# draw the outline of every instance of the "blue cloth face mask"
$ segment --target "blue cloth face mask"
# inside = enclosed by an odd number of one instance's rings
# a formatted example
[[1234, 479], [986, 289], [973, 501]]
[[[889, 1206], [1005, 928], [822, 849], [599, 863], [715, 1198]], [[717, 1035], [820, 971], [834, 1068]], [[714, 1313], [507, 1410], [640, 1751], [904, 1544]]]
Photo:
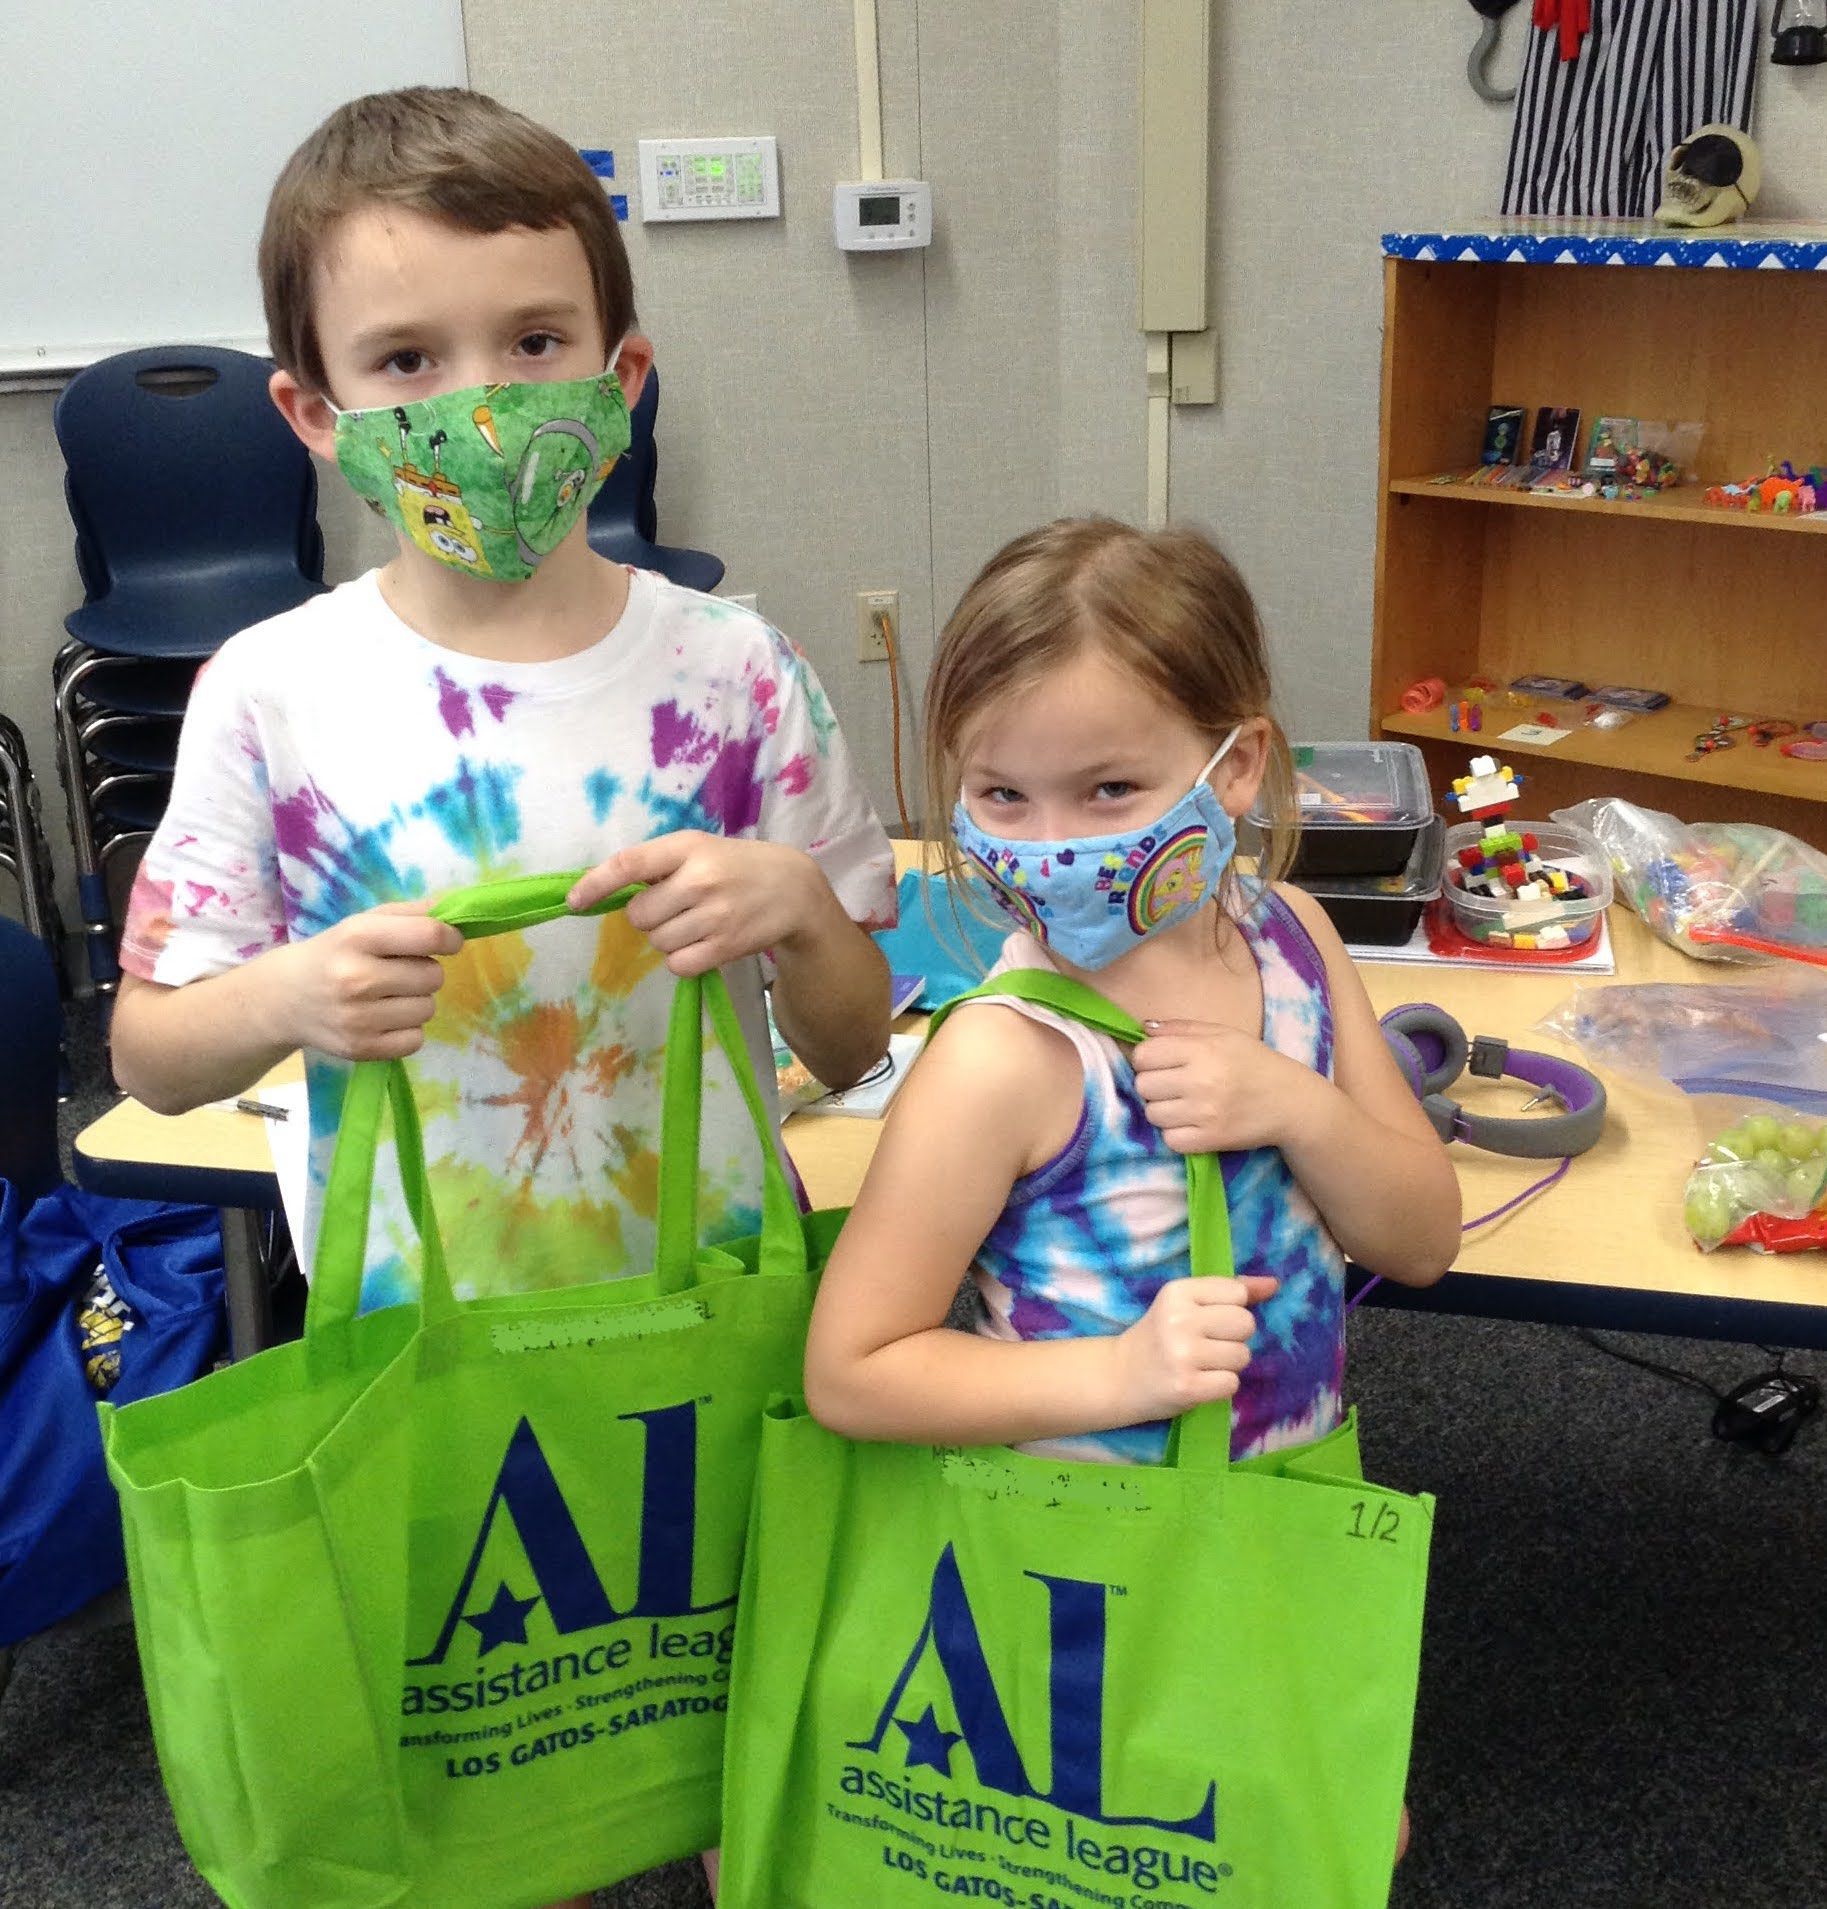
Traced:
[[990, 894], [1005, 914], [1067, 964], [1085, 970], [1103, 969], [1149, 938], [1187, 918], [1213, 896], [1236, 851], [1235, 826], [1207, 780], [1241, 733], [1238, 725], [1211, 756], [1189, 791], [1151, 825], [1106, 836], [1059, 841], [1003, 839], [978, 827], [959, 800], [952, 813], [952, 832], [962, 853], [988, 878]]

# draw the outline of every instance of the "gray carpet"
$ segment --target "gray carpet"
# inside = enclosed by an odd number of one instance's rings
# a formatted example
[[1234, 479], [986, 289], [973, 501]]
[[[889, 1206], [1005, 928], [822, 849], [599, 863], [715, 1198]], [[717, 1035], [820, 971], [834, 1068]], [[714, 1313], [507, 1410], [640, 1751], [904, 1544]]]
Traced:
[[[1719, 1909], [1738, 1904], [1827, 1909], [1827, 1620], [1827, 1424], [1811, 1424], [1788, 1456], [1772, 1460], [1714, 1440], [1709, 1400], [1654, 1376], [1615, 1364], [1568, 1331], [1373, 1312], [1358, 1314], [1351, 1363], [1371, 1475], [1439, 1496], [1423, 1678], [1410, 1791], [1415, 1841], [1390, 1899], [1397, 1909]], [[185, 1863], [158, 1781], [130, 1632], [118, 1622], [28, 1643], [0, 1705], [0, 1909], [203, 1909], [215, 1900]], [[1755, 1348], [1632, 1338], [1630, 1350], [1699, 1372], [1722, 1389], [1767, 1362]], [[709, 1900], [694, 1866], [676, 1866], [598, 1898], [616, 1909], [695, 1909]], [[1818, 1371], [1821, 1355], [1794, 1354], [1794, 1367]]]

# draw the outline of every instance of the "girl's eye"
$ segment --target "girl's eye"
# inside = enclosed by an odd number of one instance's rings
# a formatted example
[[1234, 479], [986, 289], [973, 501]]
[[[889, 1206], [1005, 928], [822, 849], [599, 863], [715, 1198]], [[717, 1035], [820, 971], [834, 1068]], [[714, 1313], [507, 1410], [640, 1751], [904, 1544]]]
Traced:
[[426, 354], [417, 348], [404, 348], [393, 353], [383, 361], [381, 369], [402, 376], [411, 377], [425, 368]]
[[1131, 782], [1120, 780], [1111, 780], [1098, 783], [1096, 791], [1098, 799], [1105, 801], [1118, 801], [1126, 798], [1135, 793], [1136, 785]]
[[520, 341], [519, 348], [523, 354], [533, 358], [550, 357], [563, 342], [556, 334], [546, 331], [529, 334]]
[[982, 799], [994, 805], [1007, 805], [1016, 804], [1023, 800], [1020, 791], [1006, 785], [998, 785], [985, 789], [982, 793]]

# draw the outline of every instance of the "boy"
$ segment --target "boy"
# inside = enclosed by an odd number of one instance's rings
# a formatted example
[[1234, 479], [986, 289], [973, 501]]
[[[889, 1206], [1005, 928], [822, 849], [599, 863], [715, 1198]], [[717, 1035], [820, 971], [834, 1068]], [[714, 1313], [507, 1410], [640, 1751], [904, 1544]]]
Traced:
[[[752, 614], [596, 557], [582, 512], [619, 452], [653, 352], [635, 324], [627, 257], [600, 182], [558, 137], [476, 93], [415, 88], [343, 106], [296, 152], [275, 186], [259, 251], [279, 407], [299, 437], [395, 524], [399, 552], [385, 567], [231, 639], [193, 692], [169, 811], [146, 855], [129, 910], [112, 1044], [122, 1086], [169, 1112], [242, 1090], [294, 1047], [306, 1049], [315, 1215], [350, 1061], [414, 1054], [431, 1182], [459, 1292], [518, 1290], [651, 1264], [662, 1056], [672, 976], [725, 968], [762, 1079], [772, 1077], [758, 959], [771, 955], [780, 1030], [823, 1081], [854, 1082], [887, 1047], [887, 967], [865, 930], [893, 918], [892, 857], [810, 668]], [[623, 915], [567, 921], [470, 945], [424, 911], [437, 894], [477, 880], [594, 864], [573, 906], [634, 880], [651, 884]], [[701, 1214], [708, 1239], [758, 1230], [758, 1146], [723, 1062], [707, 1041]], [[412, 1297], [401, 1200], [378, 1188], [363, 1306]]]

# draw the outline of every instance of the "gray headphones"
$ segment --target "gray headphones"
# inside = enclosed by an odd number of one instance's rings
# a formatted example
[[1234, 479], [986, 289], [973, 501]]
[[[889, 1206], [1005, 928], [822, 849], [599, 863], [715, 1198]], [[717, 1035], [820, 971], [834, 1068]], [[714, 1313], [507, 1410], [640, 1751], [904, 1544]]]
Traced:
[[[1443, 1141], [1463, 1140], [1489, 1152], [1528, 1158], [1558, 1158], [1583, 1153], [1597, 1142], [1604, 1126], [1606, 1095], [1603, 1084], [1587, 1069], [1548, 1054], [1513, 1049], [1500, 1038], [1480, 1036], [1470, 1040], [1454, 1017], [1432, 1004], [1410, 1004], [1394, 1009], [1380, 1021], [1386, 1043]], [[1469, 1112], [1445, 1092], [1465, 1072], [1482, 1079], [1515, 1078], [1536, 1090], [1536, 1097], [1555, 1100], [1563, 1111], [1528, 1119]]]

